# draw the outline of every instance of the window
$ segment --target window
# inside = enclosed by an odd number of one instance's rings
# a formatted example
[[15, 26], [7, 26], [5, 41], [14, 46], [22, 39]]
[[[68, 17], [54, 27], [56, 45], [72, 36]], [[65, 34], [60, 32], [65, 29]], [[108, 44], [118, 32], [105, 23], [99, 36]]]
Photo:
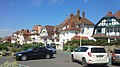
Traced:
[[101, 33], [101, 28], [98, 28], [97, 31], [97, 33]]
[[115, 50], [115, 53], [120, 54], [120, 50]]
[[78, 32], [75, 32], [76, 35], [78, 35]]
[[88, 48], [86, 47], [80, 47], [79, 49], [78, 47], [78, 52], [86, 52]]
[[109, 28], [109, 32], [113, 32], [113, 28]]
[[91, 53], [106, 53], [105, 49], [103, 48], [91, 48]]

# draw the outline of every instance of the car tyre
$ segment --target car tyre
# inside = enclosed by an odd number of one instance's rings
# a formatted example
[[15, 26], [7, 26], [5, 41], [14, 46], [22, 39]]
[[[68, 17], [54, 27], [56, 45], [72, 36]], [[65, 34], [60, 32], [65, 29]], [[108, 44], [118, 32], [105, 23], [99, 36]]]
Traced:
[[82, 66], [84, 67], [88, 67], [88, 65], [85, 58], [83, 58], [82, 61]]
[[72, 62], [75, 62], [74, 56], [72, 54], [71, 57]]
[[50, 54], [46, 54], [45, 58], [48, 59], [50, 59], [51, 55], [50, 57]]
[[24, 54], [21, 58], [22, 61], [26, 61], [27, 60], [27, 56], [25, 55]]

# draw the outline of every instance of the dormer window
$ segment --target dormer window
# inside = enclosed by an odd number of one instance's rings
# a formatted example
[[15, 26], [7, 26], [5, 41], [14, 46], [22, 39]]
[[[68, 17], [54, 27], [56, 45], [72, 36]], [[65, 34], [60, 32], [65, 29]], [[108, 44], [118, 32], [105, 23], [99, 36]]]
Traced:
[[62, 29], [62, 30], [66, 29], [66, 27], [65, 25]]
[[71, 27], [69, 26], [71, 25], [67, 25], [67, 28]]

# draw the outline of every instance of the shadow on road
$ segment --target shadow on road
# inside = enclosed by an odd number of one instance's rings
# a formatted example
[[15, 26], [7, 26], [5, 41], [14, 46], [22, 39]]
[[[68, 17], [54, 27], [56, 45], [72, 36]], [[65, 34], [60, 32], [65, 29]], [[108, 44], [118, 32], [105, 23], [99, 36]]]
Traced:
[[112, 65], [116, 66], [119, 66], [120, 67], [120, 63], [117, 63]]
[[[110, 66], [106, 66], [98, 65], [89, 65], [89, 67], [108, 67]], [[81, 65], [82, 65], [82, 63], [77, 61], [74, 62], [77, 63]]]

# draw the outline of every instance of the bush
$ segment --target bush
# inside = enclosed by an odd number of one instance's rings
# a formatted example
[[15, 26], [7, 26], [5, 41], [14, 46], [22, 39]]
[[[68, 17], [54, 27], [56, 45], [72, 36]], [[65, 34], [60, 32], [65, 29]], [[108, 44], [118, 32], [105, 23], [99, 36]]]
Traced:
[[10, 51], [14, 52], [18, 52], [22, 50], [22, 48], [15, 48], [17, 47], [11, 49], [13, 50]]
[[33, 47], [33, 45], [29, 44], [23, 44], [22, 46], [22, 50], [25, 50], [31, 47]]
[[69, 46], [64, 45], [63, 50], [63, 51], [67, 51], [68, 47]]
[[9, 63], [7, 60], [6, 62], [0, 65], [0, 67], [18, 67], [18, 63], [16, 62]]

